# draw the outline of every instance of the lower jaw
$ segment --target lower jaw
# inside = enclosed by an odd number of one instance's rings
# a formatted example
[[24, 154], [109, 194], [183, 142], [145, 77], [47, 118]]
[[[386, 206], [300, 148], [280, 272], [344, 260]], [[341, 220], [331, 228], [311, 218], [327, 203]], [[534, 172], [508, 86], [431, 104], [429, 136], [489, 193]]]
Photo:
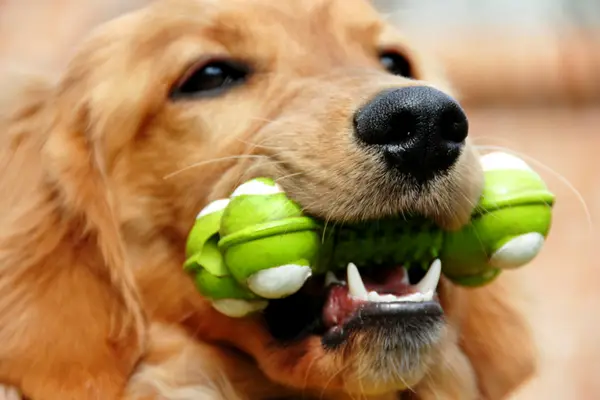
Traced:
[[[344, 346], [338, 349], [325, 347], [325, 354], [330, 352], [334, 358], [343, 361], [335, 364], [336, 368], [344, 369], [344, 380], [343, 387], [339, 389], [343, 392], [363, 396], [397, 395], [405, 391], [413, 392], [427, 375], [438, 358], [438, 354], [443, 348], [442, 344], [446, 339], [446, 324], [440, 319], [435, 322], [437, 328], [430, 332], [431, 337], [427, 342], [414, 346], [410, 339], [399, 346], [390, 341], [393, 332], [393, 328], [378, 327], [357, 331], [355, 337], [345, 342]], [[327, 376], [328, 371], [322, 371], [323, 375]]]
[[416, 330], [431, 331], [435, 329], [433, 325], [443, 320], [443, 310], [438, 301], [432, 301], [415, 303], [411, 302], [396, 302], [382, 303], [372, 302], [364, 304], [357, 311], [346, 323], [328, 330], [321, 338], [324, 347], [328, 349], [334, 349], [346, 343], [350, 336], [355, 333], [377, 329], [384, 331], [390, 331], [410, 337], [421, 334]]
[[[352, 289], [352, 278], [349, 272], [348, 279], [349, 283], [337, 281], [325, 285], [328, 294], [323, 296], [311, 296], [310, 282], [299, 292], [284, 299], [272, 301], [263, 314], [269, 330], [274, 338], [282, 344], [297, 342], [310, 336], [319, 336], [325, 349], [332, 349], [345, 343], [353, 334], [371, 330], [376, 327], [401, 325], [410, 320], [418, 327], [422, 319], [442, 319], [443, 311], [435, 292], [427, 298], [421, 296], [417, 301], [414, 294], [410, 294], [410, 284], [405, 284], [404, 296], [396, 296], [389, 294], [379, 295], [372, 291], [367, 293], [360, 277], [358, 278], [363, 288], [361, 297], [353, 297], [358, 291]], [[351, 311], [344, 313], [337, 319], [326, 318], [326, 307], [340, 308], [339, 304], [330, 305], [334, 289], [338, 291], [337, 297], [351, 301]], [[439, 274], [435, 279], [434, 289], [439, 279]], [[419, 331], [409, 333], [419, 335]]]

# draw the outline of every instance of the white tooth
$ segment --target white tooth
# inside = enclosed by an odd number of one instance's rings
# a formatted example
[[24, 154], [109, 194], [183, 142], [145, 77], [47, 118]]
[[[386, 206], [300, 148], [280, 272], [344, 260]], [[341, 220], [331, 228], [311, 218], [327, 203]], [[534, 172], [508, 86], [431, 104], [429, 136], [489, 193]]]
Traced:
[[427, 294], [436, 290], [440, 278], [441, 272], [441, 261], [437, 258], [431, 265], [426, 275], [422, 278], [420, 282], [415, 285], [415, 287], [419, 292], [423, 294]]
[[423, 301], [423, 297], [422, 293], [413, 293], [408, 295], [400, 297], [398, 301], [411, 302], [421, 302]]
[[330, 271], [326, 273], [325, 280], [325, 287], [327, 287], [334, 284], [341, 284], [342, 282], [336, 278], [335, 274], [332, 272]]
[[350, 296], [360, 299], [367, 300], [368, 298], [368, 293], [357, 268], [353, 263], [349, 263], [347, 267], [347, 283]]
[[396, 296], [392, 294], [379, 294], [374, 291], [370, 291], [367, 296], [367, 300], [373, 302], [422, 302], [431, 300], [433, 297], [433, 291], [426, 294], [420, 293], [414, 293], [402, 296]]
[[435, 293], [435, 291], [430, 291], [428, 292], [423, 294], [423, 301], [432, 301]]
[[380, 297], [379, 294], [374, 291], [370, 291], [372, 292], [368, 292], [367, 296], [367, 300], [373, 302], [378, 302], [380, 301]]
[[401, 301], [399, 300], [401, 299], [396, 296], [391, 294], [387, 294], [385, 295], [379, 295], [379, 300], [377, 301], [384, 302], [390, 302]]
[[347, 273], [348, 277], [348, 283], [349, 291], [351, 296], [367, 300], [373, 302], [425, 302], [433, 299], [441, 274], [441, 260], [435, 260], [430, 267], [427, 273], [419, 283], [414, 287], [419, 291], [402, 296], [396, 296], [392, 294], [380, 294], [375, 291], [367, 292], [361, 277], [355, 265], [350, 262]]

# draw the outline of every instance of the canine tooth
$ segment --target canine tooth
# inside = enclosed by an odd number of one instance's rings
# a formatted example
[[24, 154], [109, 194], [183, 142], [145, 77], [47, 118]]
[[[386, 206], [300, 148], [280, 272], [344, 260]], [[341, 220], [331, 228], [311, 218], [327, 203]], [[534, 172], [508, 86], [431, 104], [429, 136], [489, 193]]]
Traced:
[[433, 290], [426, 293], [422, 294], [423, 298], [423, 301], [429, 301], [433, 300], [433, 299], [435, 292]]
[[309, 266], [305, 266], [289, 264], [273, 268], [262, 270], [252, 275], [247, 279], [247, 283], [250, 290], [262, 297], [269, 299], [278, 299], [292, 294], [298, 291], [304, 284], [311, 275], [311, 270]]
[[210, 203], [204, 208], [203, 208], [197, 216], [196, 219], [198, 219], [204, 216], [221, 210], [225, 208], [226, 208], [230, 201], [229, 199], [220, 199], [214, 201]]
[[260, 300], [254, 301], [249, 301], [237, 299], [220, 299], [212, 302], [212, 306], [218, 311], [227, 316], [234, 318], [240, 318], [257, 311], [262, 310], [267, 307], [268, 303], [269, 302]]
[[397, 301], [397, 297], [391, 294], [387, 294], [381, 295], [374, 291], [370, 291], [367, 295], [367, 300], [373, 302], [390, 302]]
[[325, 287], [327, 287], [334, 284], [342, 284], [343, 282], [338, 279], [337, 278], [333, 272], [329, 271], [328, 271], [325, 277]]
[[441, 272], [441, 261], [437, 258], [431, 265], [425, 276], [421, 280], [421, 281], [414, 286], [421, 294], [427, 294], [436, 290], [440, 278]]
[[365, 300], [369, 299], [368, 298], [368, 293], [357, 268], [354, 263], [349, 263], [347, 267], [347, 282], [349, 294], [353, 297]]

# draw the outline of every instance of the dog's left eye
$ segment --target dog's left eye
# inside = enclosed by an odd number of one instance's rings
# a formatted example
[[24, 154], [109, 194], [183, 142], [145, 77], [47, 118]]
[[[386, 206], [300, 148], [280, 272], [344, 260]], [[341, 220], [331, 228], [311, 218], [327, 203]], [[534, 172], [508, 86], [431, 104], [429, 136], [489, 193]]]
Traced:
[[385, 69], [389, 72], [395, 75], [404, 77], [409, 78], [414, 78], [413, 69], [411, 63], [407, 57], [397, 52], [393, 51], [385, 51], [380, 54], [380, 62]]
[[220, 94], [227, 90], [244, 82], [249, 74], [249, 69], [242, 64], [232, 61], [212, 61], [193, 68], [173, 91], [171, 97], [175, 98], [200, 96], [203, 97], [215, 96]]

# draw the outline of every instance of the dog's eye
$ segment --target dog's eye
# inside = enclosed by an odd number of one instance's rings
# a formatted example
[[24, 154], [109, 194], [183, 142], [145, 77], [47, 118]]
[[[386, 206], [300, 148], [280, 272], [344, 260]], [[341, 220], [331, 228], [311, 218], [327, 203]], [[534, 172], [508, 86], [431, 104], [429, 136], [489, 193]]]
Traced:
[[391, 73], [395, 75], [404, 77], [409, 78], [414, 78], [412, 68], [410, 61], [406, 57], [401, 54], [397, 52], [389, 51], [380, 53], [380, 61], [384, 68]]
[[200, 96], [205, 97], [218, 95], [231, 88], [244, 82], [249, 74], [249, 69], [242, 64], [232, 61], [213, 61], [193, 68], [182, 80], [180, 84], [175, 89], [170, 96], [175, 98]]

